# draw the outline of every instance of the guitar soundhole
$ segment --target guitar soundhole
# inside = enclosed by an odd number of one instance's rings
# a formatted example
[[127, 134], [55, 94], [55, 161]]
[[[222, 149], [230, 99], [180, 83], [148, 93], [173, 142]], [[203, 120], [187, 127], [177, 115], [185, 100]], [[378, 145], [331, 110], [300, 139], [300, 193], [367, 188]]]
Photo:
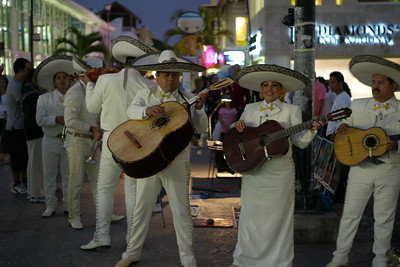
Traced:
[[166, 117], [162, 117], [155, 119], [153, 122], [153, 128], [158, 129], [165, 126], [169, 121], [170, 120]]
[[379, 142], [378, 138], [374, 135], [368, 135], [364, 137], [363, 143], [364, 147], [369, 150], [370, 149], [374, 150], [375, 149], [378, 147], [379, 143]]

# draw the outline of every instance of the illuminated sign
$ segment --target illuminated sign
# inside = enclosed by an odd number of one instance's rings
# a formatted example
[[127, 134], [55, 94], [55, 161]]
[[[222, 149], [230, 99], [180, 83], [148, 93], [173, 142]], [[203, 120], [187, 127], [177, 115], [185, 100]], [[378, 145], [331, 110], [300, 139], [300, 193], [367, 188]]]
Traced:
[[231, 51], [224, 51], [223, 53], [225, 57], [226, 64], [231, 65], [239, 64], [240, 65], [245, 65], [245, 55], [244, 51], [238, 50], [235, 50]]
[[260, 31], [257, 32], [257, 33], [251, 36], [250, 35], [249, 44], [249, 52], [251, 56], [258, 57], [260, 54], [262, 45], [261, 44], [261, 39], [262, 35]]
[[394, 39], [394, 35], [400, 31], [400, 24], [385, 24], [381, 23], [379, 24], [367, 24], [349, 25], [335, 26], [331, 25], [321, 24], [316, 25], [316, 43], [324, 45], [337, 45], [341, 44], [350, 45], [366, 44], [373, 45], [375, 44], [391, 46], [395, 44]]

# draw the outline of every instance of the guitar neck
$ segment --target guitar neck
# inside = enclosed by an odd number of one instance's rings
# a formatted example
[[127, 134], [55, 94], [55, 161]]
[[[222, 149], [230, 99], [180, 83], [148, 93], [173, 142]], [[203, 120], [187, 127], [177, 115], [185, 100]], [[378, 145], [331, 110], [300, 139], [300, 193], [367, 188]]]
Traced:
[[197, 99], [199, 99], [200, 95], [208, 92], [210, 90], [207, 88], [205, 89], [204, 89], [187, 101], [189, 106], [196, 102]]
[[268, 134], [268, 137], [270, 141], [275, 141], [284, 138], [286, 138], [290, 136], [300, 132], [304, 130], [312, 128], [314, 122], [319, 121], [324, 123], [328, 121], [328, 116], [323, 116], [305, 122], [288, 128], [277, 131], [273, 133]]

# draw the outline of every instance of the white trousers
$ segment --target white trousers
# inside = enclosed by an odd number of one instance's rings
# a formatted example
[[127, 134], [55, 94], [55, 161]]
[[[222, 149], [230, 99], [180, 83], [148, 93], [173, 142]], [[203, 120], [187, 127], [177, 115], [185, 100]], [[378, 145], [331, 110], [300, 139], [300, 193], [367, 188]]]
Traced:
[[[107, 146], [108, 137], [110, 133], [105, 131], [103, 138], [102, 150], [100, 162], [99, 175], [97, 184], [96, 205], [96, 230], [94, 236], [94, 240], [108, 243], [111, 242], [109, 231], [110, 231], [110, 225], [114, 202], [114, 194], [120, 177], [121, 169], [117, 164], [112, 157], [112, 155]], [[131, 218], [134, 210], [136, 195], [136, 179], [130, 177], [125, 175], [124, 178], [124, 183], [125, 201], [128, 227], [127, 236], [129, 236], [129, 232], [131, 221], [127, 218]]]
[[29, 140], [27, 141], [28, 151], [28, 157], [27, 176], [28, 194], [32, 197], [43, 197], [44, 193], [43, 178], [43, 170], [42, 149], [42, 145], [43, 137], [35, 139]]
[[137, 199], [135, 208], [135, 212], [132, 218], [132, 229], [127, 248], [122, 257], [136, 261], [140, 259], [141, 253], [149, 227], [149, 224], [156, 199], [162, 187], [166, 190], [173, 217], [173, 221], [176, 234], [180, 257], [182, 265], [191, 262], [195, 263], [195, 260], [192, 248], [193, 241], [192, 240], [193, 228], [189, 202], [188, 189], [190, 177], [190, 168], [188, 147], [182, 152], [181, 152], [169, 166], [159, 173], [148, 178], [141, 179], [137, 179]]
[[97, 182], [99, 166], [99, 160], [100, 150], [99, 148], [94, 158], [96, 160], [96, 164], [91, 164], [86, 162], [87, 158], [92, 155], [92, 148], [95, 141], [91, 139], [67, 135], [66, 146], [68, 157], [70, 174], [69, 178], [68, 193], [69, 219], [75, 218], [80, 216], [80, 195], [85, 176], [86, 173], [91, 187], [92, 195], [95, 204], [97, 188]]
[[350, 170], [345, 200], [344, 208], [340, 224], [339, 232], [337, 240], [337, 247], [333, 254], [333, 261], [339, 262], [343, 265], [347, 265], [349, 260], [348, 256], [361, 219], [365, 208], [371, 196], [373, 196], [374, 232], [374, 237], [373, 252], [375, 256], [372, 263], [373, 267], [387, 266], [388, 259], [387, 254], [391, 246], [391, 240], [400, 185], [400, 165], [386, 164], [375, 165], [371, 163], [365, 163], [359, 166], [353, 167]]
[[64, 204], [64, 210], [68, 210], [68, 206], [67, 202], [68, 198], [68, 180], [69, 172], [68, 159], [66, 151], [62, 140], [56, 137], [50, 137], [45, 135], [43, 139], [42, 148], [43, 161], [44, 187], [46, 202], [46, 207], [55, 209], [57, 205], [57, 199], [55, 193], [56, 193], [57, 183], [58, 169], [59, 167], [62, 179], [62, 186], [63, 196], [62, 200]]

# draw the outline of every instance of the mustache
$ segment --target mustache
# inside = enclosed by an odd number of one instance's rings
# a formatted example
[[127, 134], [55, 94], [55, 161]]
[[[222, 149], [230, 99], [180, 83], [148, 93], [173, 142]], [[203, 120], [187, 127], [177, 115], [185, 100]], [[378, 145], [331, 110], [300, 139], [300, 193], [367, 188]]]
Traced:
[[380, 89], [376, 88], [375, 87], [372, 91], [372, 92], [376, 92], [380, 93], [382, 91]]

